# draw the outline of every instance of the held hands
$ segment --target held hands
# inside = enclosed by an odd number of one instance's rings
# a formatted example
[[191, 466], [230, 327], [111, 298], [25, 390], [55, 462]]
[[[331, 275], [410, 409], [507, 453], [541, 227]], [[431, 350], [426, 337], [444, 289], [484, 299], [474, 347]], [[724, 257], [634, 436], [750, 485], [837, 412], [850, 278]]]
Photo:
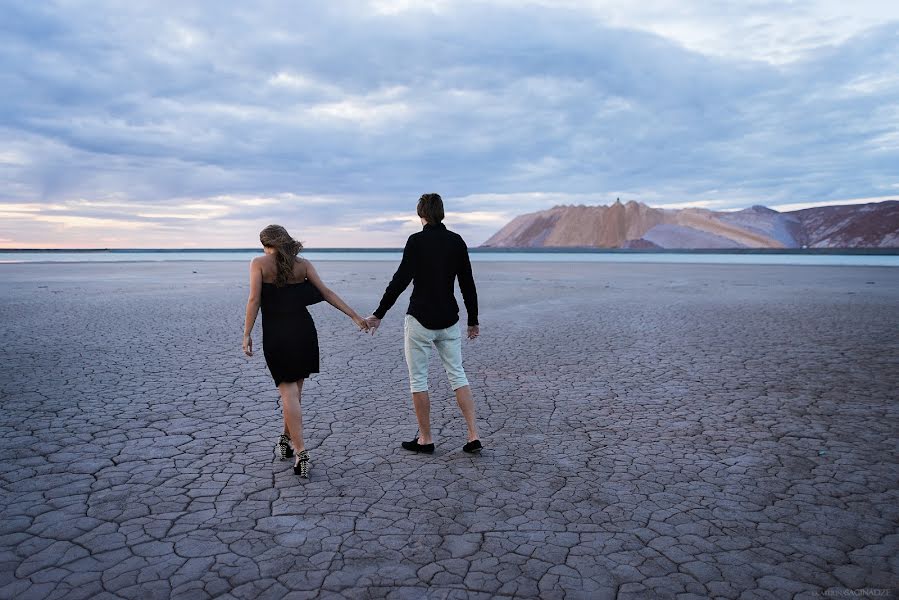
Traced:
[[364, 319], [357, 314], [352, 317], [353, 322], [358, 326], [360, 331], [364, 331], [369, 332], [370, 330], [370, 325], [367, 319]]
[[381, 320], [373, 315], [367, 318], [366, 321], [368, 325], [368, 332], [373, 336], [380, 325]]

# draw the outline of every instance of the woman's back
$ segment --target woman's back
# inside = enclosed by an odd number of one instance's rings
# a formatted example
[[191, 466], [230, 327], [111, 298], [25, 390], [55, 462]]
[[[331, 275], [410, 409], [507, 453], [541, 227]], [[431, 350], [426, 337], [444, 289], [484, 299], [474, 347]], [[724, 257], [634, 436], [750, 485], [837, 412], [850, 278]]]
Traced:
[[[269, 283], [274, 284], [277, 278], [277, 272], [278, 272], [276, 259], [270, 255], [264, 255], [257, 258], [263, 277], [263, 283]], [[287, 283], [297, 283], [304, 282], [307, 278], [307, 269], [305, 260], [297, 257], [294, 262], [292, 274], [288, 279]]]
[[279, 286], [275, 283], [277, 271], [277, 266], [274, 260], [259, 261], [263, 276], [261, 306], [263, 317], [263, 333], [266, 328], [266, 314], [268, 314], [270, 326], [272, 315], [299, 315], [309, 319], [306, 306], [322, 300], [321, 295], [312, 283], [306, 278], [307, 268], [304, 260], [296, 259], [293, 272], [287, 283]]

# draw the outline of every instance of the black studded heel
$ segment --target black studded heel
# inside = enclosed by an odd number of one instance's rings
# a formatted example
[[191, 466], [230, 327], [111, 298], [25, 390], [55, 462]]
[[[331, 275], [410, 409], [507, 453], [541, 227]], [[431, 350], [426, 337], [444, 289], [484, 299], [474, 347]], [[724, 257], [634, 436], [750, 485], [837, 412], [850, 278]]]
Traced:
[[293, 457], [294, 453], [293, 449], [290, 444], [290, 438], [286, 434], [282, 434], [279, 439], [277, 446], [282, 461], [288, 458]]
[[304, 478], [308, 478], [309, 469], [311, 465], [308, 452], [304, 450], [297, 453], [297, 462], [294, 467], [294, 473]]

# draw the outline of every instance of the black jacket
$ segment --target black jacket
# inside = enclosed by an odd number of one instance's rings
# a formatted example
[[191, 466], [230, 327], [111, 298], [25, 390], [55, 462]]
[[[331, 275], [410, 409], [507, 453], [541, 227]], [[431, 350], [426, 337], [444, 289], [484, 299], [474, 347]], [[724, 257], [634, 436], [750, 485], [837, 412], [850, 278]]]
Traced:
[[427, 329], [444, 329], [458, 322], [459, 308], [454, 295], [454, 281], [457, 276], [467, 312], [469, 326], [478, 325], [478, 312], [477, 295], [466, 244], [461, 236], [448, 230], [442, 223], [430, 224], [424, 226], [422, 231], [410, 236], [404, 249], [402, 261], [387, 288], [378, 307], [373, 314], [381, 320], [408, 285], [413, 281], [413, 289], [407, 314], [413, 315]]

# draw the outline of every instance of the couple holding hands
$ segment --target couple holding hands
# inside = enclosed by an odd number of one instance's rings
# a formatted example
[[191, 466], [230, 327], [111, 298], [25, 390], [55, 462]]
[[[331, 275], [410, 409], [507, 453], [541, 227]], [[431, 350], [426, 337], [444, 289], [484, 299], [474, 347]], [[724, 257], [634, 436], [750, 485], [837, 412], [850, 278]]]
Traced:
[[432, 344], [436, 347], [467, 425], [469, 441], [462, 447], [467, 453], [481, 450], [471, 390], [462, 363], [458, 305], [454, 296], [454, 283], [457, 276], [468, 316], [467, 338], [474, 339], [479, 336], [477, 296], [466, 244], [461, 236], [445, 228], [443, 203], [439, 194], [423, 194], [416, 208], [424, 229], [408, 238], [399, 266], [372, 317], [362, 318], [322, 281], [312, 263], [297, 256], [302, 247], [282, 226], [270, 225], [259, 234], [265, 254], [252, 260], [250, 266], [250, 287], [243, 338], [243, 350], [249, 357], [253, 354], [251, 333], [260, 307], [263, 315], [263, 352], [267, 365], [281, 396], [285, 428], [277, 444], [283, 459], [296, 455], [294, 473], [308, 478], [310, 462], [303, 438], [301, 399], [303, 383], [310, 374], [319, 372], [319, 352], [316, 328], [306, 306], [324, 300], [351, 318], [361, 329], [374, 334], [386, 313], [409, 284], [414, 284], [405, 320], [404, 350], [409, 373], [411, 394], [419, 429], [417, 438], [400, 444], [407, 450], [432, 454], [435, 448], [430, 431], [430, 401], [428, 393], [428, 363]]

